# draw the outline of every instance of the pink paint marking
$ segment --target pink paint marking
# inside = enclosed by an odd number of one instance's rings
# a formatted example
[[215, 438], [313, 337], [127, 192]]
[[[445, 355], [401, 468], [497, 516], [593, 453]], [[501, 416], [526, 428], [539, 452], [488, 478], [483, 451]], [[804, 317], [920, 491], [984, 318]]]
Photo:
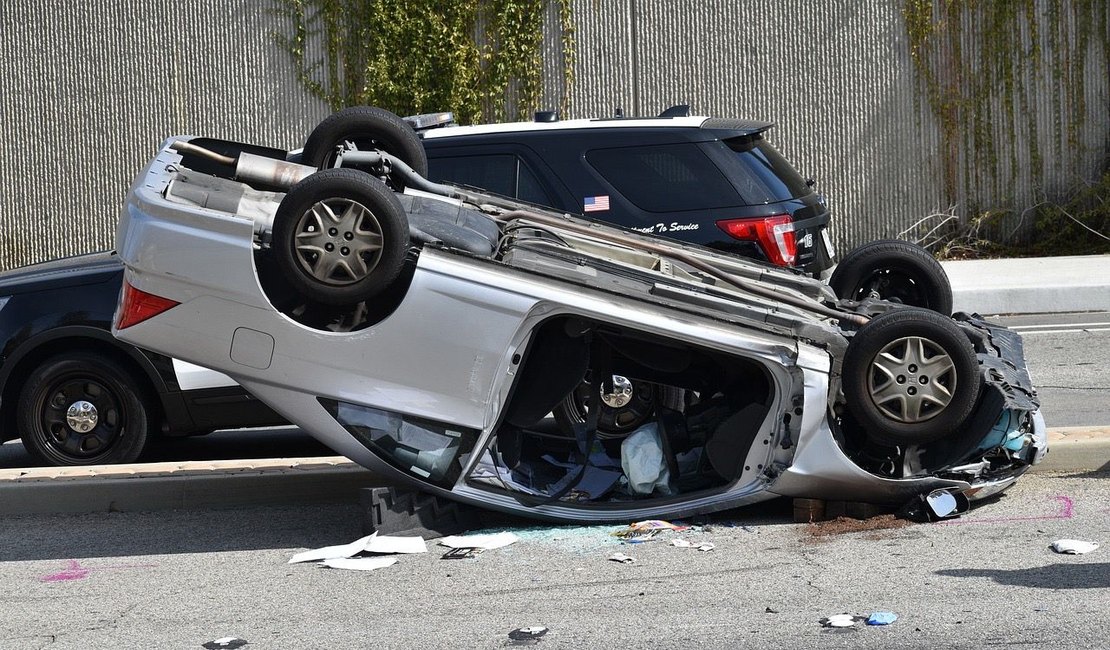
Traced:
[[[44, 576], [39, 579], [44, 582], [53, 582], [77, 580], [86, 578], [95, 569], [81, 566], [79, 562], [75, 560], [69, 560], [67, 568], [57, 573]], [[136, 564], [134, 565], [113, 565], [102, 567], [96, 567], [95, 571], [158, 567], [154, 564]]]
[[976, 519], [960, 519], [938, 522], [942, 525], [977, 524], [984, 523], [1006, 523], [1024, 521], [1031, 521], [1065, 519], [1071, 519], [1074, 515], [1074, 505], [1071, 498], [1063, 495], [1059, 495], [1051, 498], [1063, 505], [1060, 511], [1054, 514], [1037, 516], [1021, 517], [990, 518]]
[[75, 560], [68, 560], [68, 567], [64, 570], [57, 573], [44, 576], [39, 579], [44, 582], [55, 582], [85, 579], [92, 569], [81, 567], [79, 562]]

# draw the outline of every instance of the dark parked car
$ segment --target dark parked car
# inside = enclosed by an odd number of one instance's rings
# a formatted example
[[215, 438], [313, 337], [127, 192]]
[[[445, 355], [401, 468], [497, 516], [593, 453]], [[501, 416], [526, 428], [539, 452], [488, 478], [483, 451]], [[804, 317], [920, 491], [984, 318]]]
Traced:
[[123, 266], [114, 252], [105, 252], [73, 257], [16, 269], [0, 275], [0, 440], [21, 438], [25, 447], [38, 461], [51, 465], [78, 465], [133, 462], [140, 456], [149, 437], [157, 435], [178, 436], [199, 434], [222, 428], [279, 424], [285, 421], [223, 374], [133, 347], [112, 337], [110, 329], [122, 281]]

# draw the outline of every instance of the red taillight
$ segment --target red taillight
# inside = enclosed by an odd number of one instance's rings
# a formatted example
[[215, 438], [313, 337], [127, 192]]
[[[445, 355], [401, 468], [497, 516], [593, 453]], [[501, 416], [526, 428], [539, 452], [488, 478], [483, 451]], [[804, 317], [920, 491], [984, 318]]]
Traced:
[[124, 282], [121, 304], [118, 311], [117, 330], [125, 329], [166, 311], [181, 303], [139, 290]]
[[717, 226], [732, 237], [739, 240], [758, 242], [765, 254], [772, 263], [779, 266], [793, 266], [796, 256], [796, 243], [793, 222], [791, 216], [786, 214], [780, 214], [766, 217], [722, 220], [716, 222]]

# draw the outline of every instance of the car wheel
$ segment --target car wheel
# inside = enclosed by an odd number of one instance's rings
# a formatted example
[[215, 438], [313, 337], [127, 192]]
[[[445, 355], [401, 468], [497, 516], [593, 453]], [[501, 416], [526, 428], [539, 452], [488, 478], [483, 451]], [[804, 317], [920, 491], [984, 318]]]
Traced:
[[20, 393], [17, 421], [24, 446], [33, 457], [49, 465], [85, 465], [135, 462], [144, 450], [150, 426], [150, 416], [141, 397], [141, 385], [132, 374], [111, 358], [92, 353], [74, 353], [48, 358], [30, 374]]
[[[651, 420], [655, 415], [657, 407], [661, 406], [675, 410], [682, 409], [683, 391], [678, 388], [631, 379], [614, 374], [602, 391], [601, 410], [598, 419], [598, 438], [622, 438]], [[587, 405], [593, 384], [584, 381], [569, 395], [554, 408], [552, 413], [560, 431], [573, 438], [575, 428], [585, 424], [588, 412]]]
[[849, 342], [843, 367], [843, 388], [848, 407], [873, 441], [881, 444], [908, 445], [929, 443], [955, 432], [971, 414], [980, 390], [979, 369], [973, 346], [966, 336], [950, 318], [925, 309], [907, 308], [881, 314], [862, 327]]
[[338, 306], [351, 306], [370, 299], [386, 290], [401, 272], [409, 243], [408, 220], [404, 210], [391, 190], [383, 183], [358, 171], [343, 169], [330, 169], [315, 173], [291, 188], [279, 206], [273, 226], [273, 250], [277, 264], [295, 292], [307, 300]]
[[849, 252], [834, 270], [829, 283], [839, 298], [859, 301], [868, 298], [883, 299], [932, 310], [949, 316], [952, 310], [952, 293], [950, 283], [941, 265], [926, 249], [909, 242], [894, 240], [880, 240], [863, 245]]
[[341, 110], [324, 119], [311, 133], [305, 143], [302, 154], [302, 163], [322, 169], [334, 166], [337, 147], [347, 141], [351, 141], [361, 150], [367, 151], [380, 149], [399, 158], [422, 176], [427, 176], [428, 168], [427, 157], [421, 142], [415, 131], [397, 115], [377, 107], [357, 106]]

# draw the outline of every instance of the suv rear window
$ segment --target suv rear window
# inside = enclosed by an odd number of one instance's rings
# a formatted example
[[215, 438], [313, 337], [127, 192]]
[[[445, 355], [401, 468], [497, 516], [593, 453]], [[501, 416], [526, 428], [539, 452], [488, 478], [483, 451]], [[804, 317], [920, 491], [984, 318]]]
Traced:
[[480, 188], [505, 196], [512, 197], [540, 205], [551, 205], [552, 201], [534, 174], [516, 155], [507, 154], [465, 156], [429, 158], [430, 180], [453, 182]]
[[770, 203], [796, 198], [806, 195], [810, 190], [801, 176], [768, 142], [761, 137], [746, 136], [722, 141], [734, 154], [735, 158], [740, 164], [733, 171], [733, 179], [746, 205], [754, 205]]
[[736, 206], [739, 201], [736, 189], [699, 147], [693, 143], [652, 146], [598, 149], [587, 152], [585, 158], [593, 168], [622, 195], [642, 210], [653, 212], [671, 212]]

